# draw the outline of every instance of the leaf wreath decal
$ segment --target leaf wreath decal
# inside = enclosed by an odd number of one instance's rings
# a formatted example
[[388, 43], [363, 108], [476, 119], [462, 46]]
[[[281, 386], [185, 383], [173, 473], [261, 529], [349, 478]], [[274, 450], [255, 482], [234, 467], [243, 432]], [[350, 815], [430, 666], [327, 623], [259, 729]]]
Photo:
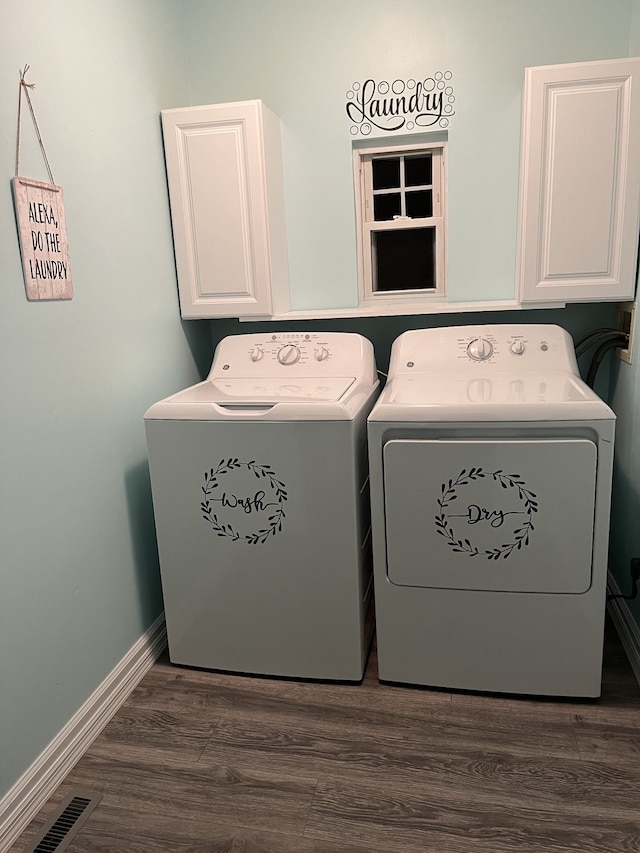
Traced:
[[[447, 544], [454, 553], [463, 553], [471, 557], [479, 556], [495, 562], [501, 558], [506, 559], [515, 551], [520, 550], [529, 544], [531, 534], [534, 530], [533, 517], [538, 510], [536, 494], [526, 487], [526, 484], [519, 473], [507, 474], [501, 469], [494, 471], [487, 471], [480, 467], [473, 467], [468, 470], [463, 468], [455, 480], [451, 479], [441, 485], [441, 495], [437, 500], [438, 510], [434, 519], [437, 532], [446, 539]], [[449, 520], [452, 515], [444, 512], [459, 497], [458, 489], [485, 478], [490, 478], [504, 490], [514, 490], [523, 510], [517, 512], [525, 517], [523, 523], [513, 531], [513, 538], [497, 547], [480, 549], [467, 538], [457, 538]], [[484, 516], [484, 520], [489, 520], [492, 514]]]
[[[247, 462], [240, 461], [236, 456], [220, 460], [217, 466], [204, 472], [203, 498], [200, 505], [202, 516], [210, 525], [217, 536], [228, 538], [232, 541], [245, 541], [249, 544], [265, 544], [269, 538], [281, 532], [285, 516], [284, 505], [288, 499], [287, 487], [276, 477], [275, 473], [268, 464], [259, 464], [254, 460]], [[267, 524], [258, 529], [242, 534], [230, 523], [226, 523], [220, 517], [213, 504], [219, 502], [228, 507], [240, 507], [246, 514], [256, 510], [264, 516], [267, 508], [274, 505], [273, 500], [264, 505], [259, 495], [264, 496], [265, 492], [259, 492], [252, 498], [239, 498], [234, 495], [230, 497], [223, 493], [221, 498], [216, 497], [220, 489], [220, 479], [228, 474], [240, 470], [245, 470], [254, 475], [256, 479], [266, 481], [275, 499], [276, 508], [267, 516]]]

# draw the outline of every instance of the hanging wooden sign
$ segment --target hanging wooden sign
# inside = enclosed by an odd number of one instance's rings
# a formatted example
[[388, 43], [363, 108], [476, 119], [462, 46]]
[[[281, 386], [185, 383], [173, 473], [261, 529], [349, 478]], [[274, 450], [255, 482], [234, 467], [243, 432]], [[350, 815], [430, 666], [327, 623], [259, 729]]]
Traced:
[[62, 188], [53, 184], [39, 182], [15, 176], [12, 183], [27, 300], [40, 300], [72, 299], [73, 287]]
[[[27, 300], [49, 300], [72, 299], [73, 292], [62, 187], [55, 185], [29, 93], [36, 86], [24, 80], [30, 65], [26, 65], [20, 73], [16, 146], [15, 176], [12, 185]], [[19, 163], [22, 95], [24, 94], [27, 102], [50, 182], [46, 183], [19, 177]]]

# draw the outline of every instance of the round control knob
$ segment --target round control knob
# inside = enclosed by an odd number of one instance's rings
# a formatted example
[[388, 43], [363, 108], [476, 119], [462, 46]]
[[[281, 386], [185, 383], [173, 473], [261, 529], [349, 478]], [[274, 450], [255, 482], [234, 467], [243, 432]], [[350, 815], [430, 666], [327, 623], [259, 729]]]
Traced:
[[300, 358], [301, 353], [299, 347], [294, 344], [284, 344], [279, 350], [277, 354], [278, 362], [283, 365], [291, 365], [296, 363]]
[[521, 340], [514, 340], [510, 345], [510, 350], [513, 354], [518, 355], [522, 355], [525, 351], [525, 343]]
[[325, 347], [322, 347], [315, 349], [314, 356], [315, 354], [315, 359], [319, 362], [326, 360], [329, 356], [329, 350]]
[[477, 361], [483, 361], [488, 359], [493, 353], [493, 346], [486, 338], [477, 338], [469, 343], [467, 347], [467, 352], [470, 358]]
[[254, 346], [250, 351], [250, 358], [252, 362], [256, 362], [262, 359], [264, 355], [264, 350], [258, 346]]

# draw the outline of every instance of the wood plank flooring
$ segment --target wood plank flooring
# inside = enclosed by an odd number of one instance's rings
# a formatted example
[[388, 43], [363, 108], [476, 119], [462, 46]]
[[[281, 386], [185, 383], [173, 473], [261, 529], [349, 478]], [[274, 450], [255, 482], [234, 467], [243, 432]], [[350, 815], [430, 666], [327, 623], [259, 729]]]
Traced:
[[374, 649], [361, 685], [317, 684], [226, 675], [171, 666], [165, 655], [152, 669], [11, 850], [17, 853], [32, 841], [59, 802], [76, 786], [102, 792], [103, 799], [67, 849], [71, 853], [390, 853], [615, 853], [640, 853], [640, 691], [612, 626], [607, 627], [602, 698], [595, 701], [529, 699], [382, 685], [377, 680]]

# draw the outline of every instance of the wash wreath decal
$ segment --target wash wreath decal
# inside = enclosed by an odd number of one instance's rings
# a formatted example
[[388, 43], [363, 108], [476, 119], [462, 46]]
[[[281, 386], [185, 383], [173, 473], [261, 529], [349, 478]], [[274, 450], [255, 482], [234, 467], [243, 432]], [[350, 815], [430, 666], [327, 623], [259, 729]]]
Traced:
[[269, 538], [275, 536], [282, 531], [282, 524], [285, 517], [284, 506], [288, 498], [286, 487], [276, 476], [270, 466], [252, 461], [244, 462], [236, 458], [221, 459], [216, 468], [205, 471], [202, 489], [204, 499], [201, 503], [202, 516], [211, 526], [217, 536], [229, 538], [233, 542], [243, 541], [252, 544], [265, 544]]
[[395, 79], [390, 83], [385, 80], [377, 81], [370, 78], [361, 83], [356, 80], [346, 94], [346, 111], [351, 123], [350, 132], [352, 136], [369, 136], [374, 130], [390, 132], [414, 132], [427, 129], [445, 130], [449, 126], [451, 117], [455, 114], [454, 107], [455, 99], [451, 71], [439, 71], [423, 80], [407, 79]]
[[[480, 467], [462, 469], [456, 478], [441, 484], [441, 496], [436, 500], [439, 510], [434, 518], [437, 532], [442, 535], [453, 552], [473, 557], [480, 556], [490, 560], [507, 559], [515, 552], [530, 544], [530, 537], [534, 530], [533, 517], [538, 510], [536, 494], [529, 489], [519, 474], [506, 474], [501, 470], [487, 471]], [[498, 499], [489, 507], [484, 505], [487, 501], [487, 479], [494, 486]], [[472, 529], [468, 538], [459, 533], [462, 526]], [[455, 502], [464, 497], [469, 501], [463, 510], [461, 499], [459, 504]], [[450, 508], [462, 510], [458, 512], [447, 512]]]

